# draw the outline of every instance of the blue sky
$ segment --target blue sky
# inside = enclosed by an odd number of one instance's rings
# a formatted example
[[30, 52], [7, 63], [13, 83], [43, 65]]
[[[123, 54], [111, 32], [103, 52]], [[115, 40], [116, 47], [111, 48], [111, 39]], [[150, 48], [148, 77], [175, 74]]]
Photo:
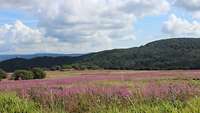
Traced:
[[45, 52], [52, 53], [85, 53], [117, 48], [128, 48], [143, 45], [149, 42], [156, 40], [168, 38], [189, 37], [199, 37], [200, 33], [200, 0], [190, 0], [190, 3], [186, 0], [83, 0], [56, 0], [58, 1], [50, 0], [32, 0], [28, 1], [20, 0], [16, 2], [15, 0], [1, 0], [0, 5], [0, 54], [22, 54], [41, 53]]
[[0, 12], [0, 25], [9, 24], [15, 23], [18, 19], [19, 20], [23, 22], [23, 23], [30, 27], [36, 27], [38, 22], [37, 18], [31, 15], [30, 15], [27, 13], [21, 10], [18, 10], [14, 9], [16, 10], [8, 9], [1, 9]]

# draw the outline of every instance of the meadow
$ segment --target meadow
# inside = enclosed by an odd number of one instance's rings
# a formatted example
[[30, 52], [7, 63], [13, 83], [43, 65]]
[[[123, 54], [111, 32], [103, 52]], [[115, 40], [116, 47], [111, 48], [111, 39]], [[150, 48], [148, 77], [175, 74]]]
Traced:
[[4, 80], [0, 82], [0, 113], [200, 113], [200, 71], [196, 70], [192, 70], [184, 71], [180, 70], [174, 71], [125, 71], [103, 70], [91, 71], [51, 71], [47, 72], [47, 78], [43, 80], [34, 80], [20, 81]]

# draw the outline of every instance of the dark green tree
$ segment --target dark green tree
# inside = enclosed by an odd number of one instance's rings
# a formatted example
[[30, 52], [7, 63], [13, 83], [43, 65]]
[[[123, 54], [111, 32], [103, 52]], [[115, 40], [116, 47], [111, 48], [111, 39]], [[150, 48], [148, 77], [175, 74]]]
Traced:
[[40, 68], [34, 68], [30, 71], [32, 71], [34, 75], [34, 79], [44, 79], [46, 76], [46, 74], [44, 70]]

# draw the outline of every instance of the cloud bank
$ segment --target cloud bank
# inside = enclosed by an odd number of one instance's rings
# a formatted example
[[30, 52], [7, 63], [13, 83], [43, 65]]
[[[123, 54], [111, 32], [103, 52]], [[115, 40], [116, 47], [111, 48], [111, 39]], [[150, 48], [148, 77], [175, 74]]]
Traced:
[[[26, 52], [30, 51], [34, 52], [43, 51], [51, 52], [52, 51], [69, 53], [72, 52], [86, 52], [103, 50], [112, 48], [112, 43], [115, 41], [127, 40], [131, 40], [135, 38], [134, 29], [134, 24], [137, 20], [146, 16], [158, 15], [162, 14], [166, 12], [170, 9], [170, 4], [165, 0], [55, 0], [0, 0], [0, 9], [16, 9], [24, 11], [38, 18], [37, 28], [31, 28], [19, 21], [9, 25], [4, 25], [0, 27], [0, 47], [5, 48], [0, 50], [0, 51], [21, 52]], [[11, 45], [9, 47], [4, 44]]]

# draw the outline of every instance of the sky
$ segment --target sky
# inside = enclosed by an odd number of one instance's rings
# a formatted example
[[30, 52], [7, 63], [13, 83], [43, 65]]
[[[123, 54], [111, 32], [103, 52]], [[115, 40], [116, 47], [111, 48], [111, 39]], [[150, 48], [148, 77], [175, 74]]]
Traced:
[[74, 53], [86, 53], [118, 48], [127, 48], [140, 46], [152, 41], [169, 38], [173, 38], [190, 37], [199, 38], [200, 34], [200, 0], [0, 0], [0, 54], [22, 54], [45, 53], [63, 53], [67, 54]]

